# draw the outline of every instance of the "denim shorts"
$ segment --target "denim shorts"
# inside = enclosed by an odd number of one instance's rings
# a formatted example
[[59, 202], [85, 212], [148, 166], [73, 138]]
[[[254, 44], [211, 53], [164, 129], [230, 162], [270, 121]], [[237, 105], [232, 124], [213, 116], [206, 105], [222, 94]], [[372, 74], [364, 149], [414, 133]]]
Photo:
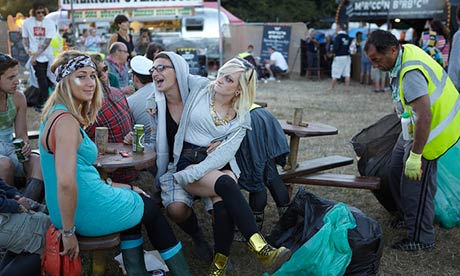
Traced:
[[13, 144], [12, 142], [8, 142], [0, 141], [0, 158], [8, 158], [13, 162], [15, 171], [14, 175], [17, 176], [21, 176], [19, 177], [25, 176], [23, 164], [19, 162], [15, 153], [15, 149]]

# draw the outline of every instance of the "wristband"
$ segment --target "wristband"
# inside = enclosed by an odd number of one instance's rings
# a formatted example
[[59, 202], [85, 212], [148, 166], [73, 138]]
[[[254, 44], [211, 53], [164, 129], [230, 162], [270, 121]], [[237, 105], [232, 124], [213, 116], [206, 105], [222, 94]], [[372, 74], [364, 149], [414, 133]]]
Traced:
[[76, 230], [75, 224], [71, 229], [67, 230], [62, 229], [60, 230], [61, 234], [65, 237], [70, 237], [74, 235]]
[[131, 184], [129, 184], [132, 191], [133, 189], [134, 191], [134, 186]]
[[108, 184], [110, 186], [114, 185], [113, 184], [113, 182], [111, 178], [107, 178], [106, 180], [106, 184]]

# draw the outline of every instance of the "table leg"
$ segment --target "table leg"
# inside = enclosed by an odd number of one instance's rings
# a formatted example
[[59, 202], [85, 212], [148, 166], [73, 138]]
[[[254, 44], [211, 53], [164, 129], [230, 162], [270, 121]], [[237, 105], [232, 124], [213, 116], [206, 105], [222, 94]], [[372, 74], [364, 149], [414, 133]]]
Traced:
[[300, 138], [294, 135], [290, 137], [290, 152], [287, 164], [285, 168], [285, 170], [288, 170], [297, 168], [298, 165], [297, 161]]

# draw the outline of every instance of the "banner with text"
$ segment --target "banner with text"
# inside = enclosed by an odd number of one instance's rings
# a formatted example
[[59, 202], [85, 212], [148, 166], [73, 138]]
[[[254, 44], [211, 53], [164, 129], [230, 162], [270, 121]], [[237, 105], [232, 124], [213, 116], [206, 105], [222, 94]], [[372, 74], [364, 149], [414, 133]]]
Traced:
[[291, 26], [273, 25], [264, 25], [262, 41], [262, 48], [260, 58], [261, 56], [261, 61], [270, 59], [270, 55], [268, 51], [269, 46], [274, 48], [274, 49], [282, 54], [286, 60], [288, 60], [290, 40], [291, 38]]
[[94, 9], [98, 10], [111, 9], [133, 9], [144, 8], [167, 7], [174, 7], [197, 6], [203, 6], [203, 0], [137, 0], [59, 0], [59, 8], [66, 10], [71, 10], [72, 7], [71, 2], [73, 2], [73, 10], [87, 10]]
[[151, 21], [152, 17], [161, 18], [173, 18], [186, 16], [190, 16], [194, 14], [194, 7], [170, 7], [168, 8], [157, 8], [135, 9], [120, 9], [98, 10], [78, 10], [74, 11], [74, 19], [76, 22], [85, 21], [99, 21], [106, 20], [111, 21], [119, 14], [123, 14], [130, 18], [136, 18], [137, 21]]
[[447, 5], [445, 0], [350, 0], [346, 9], [346, 13], [350, 20], [376, 20], [400, 18], [405, 19], [446, 18], [447, 10]]

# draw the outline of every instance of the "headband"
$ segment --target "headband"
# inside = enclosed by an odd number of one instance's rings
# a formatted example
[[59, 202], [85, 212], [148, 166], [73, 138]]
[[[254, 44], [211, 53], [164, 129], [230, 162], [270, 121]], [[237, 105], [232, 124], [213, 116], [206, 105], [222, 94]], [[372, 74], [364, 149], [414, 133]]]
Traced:
[[59, 65], [56, 70], [56, 81], [58, 82], [68, 75], [81, 68], [89, 66], [95, 69], [97, 69], [95, 64], [92, 62], [91, 58], [85, 55], [81, 55], [71, 59], [64, 64]]

